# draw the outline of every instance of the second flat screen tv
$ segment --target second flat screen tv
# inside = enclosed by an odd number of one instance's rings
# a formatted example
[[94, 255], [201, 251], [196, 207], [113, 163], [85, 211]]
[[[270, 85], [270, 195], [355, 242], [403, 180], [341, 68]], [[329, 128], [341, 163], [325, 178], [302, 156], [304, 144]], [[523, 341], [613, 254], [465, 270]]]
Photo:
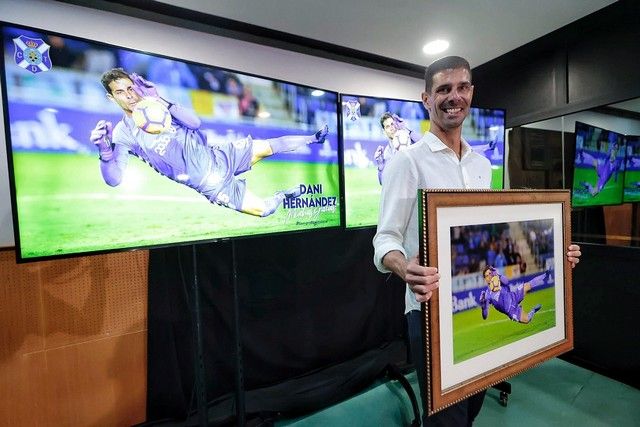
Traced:
[[337, 93], [177, 59], [155, 55], [35, 29], [2, 24], [3, 65], [2, 74], [4, 109], [18, 259], [28, 260], [158, 246], [340, 226]]
[[626, 147], [625, 171], [624, 180], [623, 202], [640, 202], [640, 136], [628, 136], [625, 137]]
[[[352, 95], [341, 95], [343, 139], [344, 191], [345, 226], [351, 228], [375, 226], [378, 220], [379, 203], [382, 172], [387, 161], [399, 150], [418, 141], [430, 126], [428, 113], [421, 102], [413, 101]], [[490, 160], [492, 167], [492, 176], [491, 189], [502, 189], [504, 172], [504, 137], [505, 111], [500, 109], [488, 109], [472, 107], [470, 112], [463, 125], [463, 136], [476, 152], [483, 154]]]
[[623, 197], [624, 179], [625, 147], [624, 135], [580, 122], [575, 122], [575, 136], [576, 144], [572, 193], [572, 207], [584, 207], [621, 204]]

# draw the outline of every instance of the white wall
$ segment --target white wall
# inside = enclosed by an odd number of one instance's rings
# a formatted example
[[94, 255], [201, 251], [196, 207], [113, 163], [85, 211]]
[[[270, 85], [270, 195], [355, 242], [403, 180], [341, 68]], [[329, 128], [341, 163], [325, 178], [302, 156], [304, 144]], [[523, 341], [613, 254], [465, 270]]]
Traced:
[[633, 119], [604, 114], [593, 111], [584, 111], [552, 119], [542, 121], [525, 125], [523, 127], [528, 127], [549, 130], [564, 131], [573, 133], [575, 129], [575, 122], [578, 121], [594, 126], [627, 135], [640, 135], [640, 121]]
[[[115, 45], [245, 72], [345, 93], [394, 98], [419, 100], [422, 89], [422, 80], [335, 61], [180, 28], [87, 8], [45, 0], [0, 0], [0, 19], [5, 22], [25, 25], [58, 33], [81, 37]], [[0, 246], [14, 246], [12, 226], [4, 129], [0, 129]]]

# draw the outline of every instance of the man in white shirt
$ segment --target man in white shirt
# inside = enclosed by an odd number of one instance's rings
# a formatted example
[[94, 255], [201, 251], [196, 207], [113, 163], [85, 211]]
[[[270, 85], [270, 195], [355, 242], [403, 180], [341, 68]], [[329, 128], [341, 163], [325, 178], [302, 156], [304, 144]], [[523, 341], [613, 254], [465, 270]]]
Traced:
[[[420, 266], [417, 255], [419, 248], [417, 190], [424, 188], [461, 189], [490, 189], [491, 167], [489, 160], [472, 150], [469, 144], [462, 137], [462, 124], [470, 109], [474, 87], [471, 81], [471, 71], [468, 61], [461, 57], [451, 56], [437, 60], [427, 67], [425, 74], [425, 90], [422, 94], [422, 101], [429, 113], [430, 129], [419, 142], [395, 154], [394, 159], [385, 169], [381, 197], [377, 232], [373, 239], [374, 249], [374, 263], [381, 272], [393, 272], [407, 283], [405, 298], [411, 356], [416, 366], [421, 391], [424, 379], [420, 303], [428, 301], [439, 285], [440, 275], [435, 267]], [[429, 425], [456, 426], [470, 426], [482, 406], [484, 391], [427, 418], [423, 416], [424, 423]], [[577, 245], [571, 245], [566, 253], [573, 267], [579, 261], [580, 249]]]

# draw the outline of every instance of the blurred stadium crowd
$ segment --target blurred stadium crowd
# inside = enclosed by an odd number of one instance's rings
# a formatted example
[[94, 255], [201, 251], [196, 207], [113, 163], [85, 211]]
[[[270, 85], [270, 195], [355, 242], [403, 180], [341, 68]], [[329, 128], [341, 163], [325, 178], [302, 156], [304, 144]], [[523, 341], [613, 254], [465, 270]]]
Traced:
[[481, 272], [488, 264], [500, 269], [510, 266], [517, 266], [520, 275], [546, 269], [546, 260], [553, 258], [553, 231], [549, 220], [538, 220], [519, 223], [503, 223], [487, 225], [477, 225], [452, 227], [451, 246], [452, 276]]
[[[75, 82], [76, 94], [86, 99], [86, 92], [104, 91], [100, 86], [99, 77], [104, 71], [119, 66], [129, 73], [137, 73], [176, 97], [175, 101], [193, 108], [199, 113], [197, 100], [189, 104], [189, 96], [179, 93], [203, 91], [236, 99], [238, 106], [233, 110], [240, 120], [249, 122], [257, 118], [268, 118], [273, 121], [292, 122], [309, 125], [312, 129], [316, 127], [316, 111], [335, 111], [336, 97], [312, 96], [313, 88], [305, 87], [225, 70], [220, 68], [190, 63], [81, 40], [44, 35], [23, 30], [8, 30], [5, 39], [4, 51], [6, 57], [11, 57], [14, 51], [13, 38], [23, 35], [29, 37], [42, 39], [50, 46], [49, 55], [54, 67], [64, 68], [70, 71], [70, 76], [91, 74], [91, 84], [96, 86], [90, 89], [87, 82]], [[27, 75], [16, 76], [12, 83], [18, 86], [31, 84]]]

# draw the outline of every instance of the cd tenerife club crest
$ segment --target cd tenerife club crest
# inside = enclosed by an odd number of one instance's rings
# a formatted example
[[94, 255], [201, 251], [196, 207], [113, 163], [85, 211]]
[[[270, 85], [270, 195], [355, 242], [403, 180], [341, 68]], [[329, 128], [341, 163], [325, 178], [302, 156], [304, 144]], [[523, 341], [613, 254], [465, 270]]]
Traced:
[[41, 72], [50, 70], [52, 66], [51, 60], [49, 56], [49, 50], [50, 46], [41, 39], [34, 39], [22, 35], [13, 39], [15, 49], [14, 58], [17, 65], [35, 74]]

